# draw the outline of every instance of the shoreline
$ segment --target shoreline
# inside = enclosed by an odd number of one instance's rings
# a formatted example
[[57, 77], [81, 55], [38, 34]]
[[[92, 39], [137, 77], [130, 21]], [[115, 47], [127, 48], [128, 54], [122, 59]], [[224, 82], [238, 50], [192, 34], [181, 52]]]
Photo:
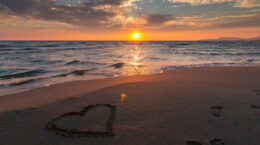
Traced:
[[[206, 63], [202, 64], [184, 65], [170, 66], [159, 69], [161, 70], [153, 73], [143, 74], [131, 75], [127, 76], [111, 77], [104, 77], [91, 79], [73, 80], [61, 82], [58, 82], [49, 84], [45, 84], [38, 86], [33, 87], [18, 91], [16, 91], [13, 93], [3, 93], [3, 95], [0, 94], [0, 97], [9, 95], [13, 95], [22, 93], [30, 91], [41, 88], [48, 87], [55, 85], [63, 84], [68, 83], [76, 82], [81, 81], [87, 81], [98, 80], [109, 79], [127, 77], [140, 76], [153, 75], [160, 74], [164, 72], [165, 71], [169, 70], [184, 69], [201, 68], [227, 67], [245, 67], [249, 66], [252, 67], [256, 66], [260, 66], [260, 64], [234, 63]], [[48, 76], [47, 78], [40, 78], [41, 81], [41, 79], [43, 80], [48, 79]], [[56, 77], [54, 76], [50, 77], [49, 78], [51, 78]], [[74, 72], [73, 70], [72, 72]], [[20, 83], [19, 81], [18, 83]], [[5, 89], [4, 87], [3, 89]]]
[[[0, 112], [26, 108], [35, 107], [54, 102], [60, 100], [72, 97], [79, 97], [86, 94], [102, 89], [116, 85], [127, 83], [142, 82], [149, 82], [158, 81], [158, 77], [162, 77], [167, 74], [173, 74], [178, 72], [187, 71], [203, 71], [218, 69], [222, 70], [229, 69], [246, 69], [251, 68], [256, 69], [260, 68], [259, 64], [254, 66], [248, 65], [250, 66], [215, 66], [199, 67], [185, 68], [171, 69], [173, 68], [163, 70], [163, 72], [161, 73], [145, 75], [126, 76], [122, 77], [109, 78], [90, 80], [84, 80], [68, 82], [37, 88], [18, 93], [0, 96]], [[67, 90], [63, 90], [64, 87]]]

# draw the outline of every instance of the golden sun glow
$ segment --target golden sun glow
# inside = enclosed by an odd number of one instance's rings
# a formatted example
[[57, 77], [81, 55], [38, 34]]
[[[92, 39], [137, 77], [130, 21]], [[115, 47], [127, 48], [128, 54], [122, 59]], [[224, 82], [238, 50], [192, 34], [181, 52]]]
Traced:
[[138, 39], [140, 38], [140, 33], [136, 33], [138, 32], [134, 33], [133, 34], [133, 38]]
[[142, 37], [141, 33], [137, 32], [133, 32], [135, 33], [132, 33], [131, 38], [133, 40], [141, 40], [142, 38]]

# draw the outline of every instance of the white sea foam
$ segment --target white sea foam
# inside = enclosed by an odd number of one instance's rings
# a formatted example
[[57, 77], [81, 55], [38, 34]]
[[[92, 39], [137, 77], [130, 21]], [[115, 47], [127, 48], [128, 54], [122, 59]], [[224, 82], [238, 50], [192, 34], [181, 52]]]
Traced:
[[166, 69], [175, 69], [195, 67], [230, 66], [245, 65], [260, 65], [260, 41], [247, 41], [225, 42], [187, 42], [153, 41], [130, 42], [96, 41], [62, 41], [20, 42], [0, 41], [0, 93], [1, 95], [19, 92], [39, 87], [46, 86], [46, 84], [54, 84], [79, 80], [86, 80], [106, 78], [159, 73]]

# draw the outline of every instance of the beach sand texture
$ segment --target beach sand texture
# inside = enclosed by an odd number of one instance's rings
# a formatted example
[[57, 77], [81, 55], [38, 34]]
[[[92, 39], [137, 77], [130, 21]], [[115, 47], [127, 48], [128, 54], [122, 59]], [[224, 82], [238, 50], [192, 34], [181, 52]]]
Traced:
[[12, 95], [4, 96], [0, 96], [0, 144], [3, 145], [260, 145], [260, 66], [242, 66], [240, 67], [215, 67], [168, 70], [161, 74], [116, 78], [100, 80], [82, 81], [60, 84]]

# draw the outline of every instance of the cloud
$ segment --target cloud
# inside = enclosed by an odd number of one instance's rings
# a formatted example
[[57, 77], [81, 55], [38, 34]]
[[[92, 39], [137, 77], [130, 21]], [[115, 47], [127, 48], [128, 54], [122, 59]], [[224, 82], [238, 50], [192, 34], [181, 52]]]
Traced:
[[178, 3], [186, 3], [192, 5], [205, 5], [217, 3], [227, 2], [231, 2], [235, 0], [168, 0], [169, 2]]
[[197, 5], [206, 5], [219, 3], [230, 2], [235, 2], [234, 7], [253, 7], [260, 6], [260, 2], [257, 0], [168, 0], [169, 2], [178, 3], [186, 3], [192, 5], [192, 6]]
[[146, 18], [147, 24], [149, 26], [156, 26], [161, 25], [167, 22], [168, 21], [176, 19], [173, 17], [174, 16], [168, 15], [152, 14], [150, 16], [149, 14]]
[[[143, 12], [139, 14], [136, 8], [137, 3], [136, 2], [141, 0], [0, 0], [0, 24], [16, 24], [22, 27], [28, 26], [29, 27], [36, 27], [37, 22], [41, 28], [43, 23], [45, 24], [43, 28], [54, 27], [62, 27], [84, 30], [81, 28], [87, 29], [87, 31], [110, 30], [137, 28], [160, 30], [164, 31], [177, 30], [201, 29], [214, 28], [250, 27], [259, 27], [259, 15], [252, 17], [240, 17], [236, 19], [230, 18], [216, 18], [200, 16], [180, 16], [180, 17], [171, 15], [156, 13], [151, 14]], [[188, 3], [192, 5], [207, 4], [232, 1], [241, 2], [237, 7], [243, 7], [252, 5], [252, 0], [167, 0], [174, 2]], [[9, 21], [12, 17], [18, 19], [15, 21]], [[24, 21], [17, 24], [18, 20]], [[27, 23], [23, 25], [25, 19]], [[33, 20], [36, 24], [32, 23]], [[56, 25], [50, 25], [52, 24], [58, 24]]]
[[[168, 32], [188, 31], [199, 30], [219, 30], [240, 29], [256, 28], [260, 28], [260, 14], [254, 14], [256, 15], [251, 15], [245, 16], [247, 15], [237, 16], [233, 16], [227, 17], [222, 19], [221, 22], [214, 21], [208, 22], [207, 19], [202, 18], [198, 18], [196, 22], [193, 17], [178, 17], [173, 20], [168, 21], [159, 27], [147, 27], [146, 30], [149, 31]], [[230, 21], [228, 22], [225, 21]]]
[[236, 7], [246, 7], [244, 8], [255, 7], [260, 6], [260, 1], [254, 0], [237, 0], [237, 3], [233, 6]]
[[260, 14], [256, 14], [255, 16], [246, 17], [240, 20], [231, 22], [221, 23], [217, 23], [212, 25], [212, 27], [217, 28], [242, 28], [246, 27], [249, 28], [256, 27], [260, 27]]
[[8, 10], [3, 6], [0, 5], [0, 24], [7, 24], [11, 19], [15, 17], [15, 16], [10, 15]]
[[[94, 0], [73, 4], [69, 3], [57, 4], [55, 0], [0, 0], [0, 14], [2, 9], [8, 10], [10, 14], [31, 19], [37, 19], [49, 21], [53, 21], [62, 22], [75, 25], [84, 26], [107, 26], [103, 24], [110, 22], [111, 18], [116, 17], [116, 13], [112, 11], [112, 9], [120, 6], [126, 0]], [[98, 7], [103, 7], [103, 9], [95, 9]]]

